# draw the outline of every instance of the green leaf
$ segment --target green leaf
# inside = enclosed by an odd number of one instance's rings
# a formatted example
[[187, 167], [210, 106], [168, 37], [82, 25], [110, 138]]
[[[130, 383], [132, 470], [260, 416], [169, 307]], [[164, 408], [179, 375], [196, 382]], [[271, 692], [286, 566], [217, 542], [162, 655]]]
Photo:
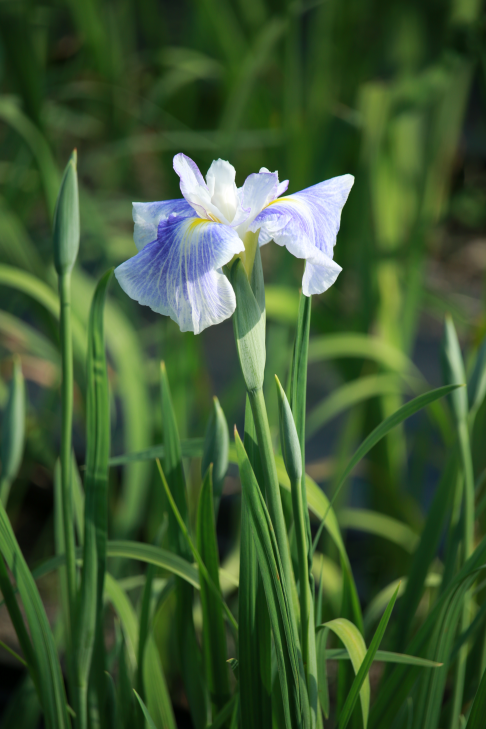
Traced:
[[[152, 634], [148, 636], [143, 665], [143, 676], [147, 703], [152, 717], [154, 717], [154, 723], [157, 729], [176, 729], [176, 724], [167, 684], [154, 638]], [[138, 694], [137, 697], [140, 701]]]
[[[339, 718], [338, 729], [345, 729], [351, 717], [353, 709], [359, 695], [363, 703], [362, 691], [367, 681], [369, 690], [369, 679], [368, 674], [388, 624], [398, 593], [398, 588], [392, 597], [383, 616], [367, 651], [361, 662], [360, 666]], [[362, 702], [364, 729], [366, 729], [369, 709], [369, 693], [368, 694], [368, 706], [365, 719], [364, 707]]]
[[2, 504], [6, 507], [11, 486], [16, 477], [21, 464], [24, 447], [25, 431], [25, 412], [26, 406], [25, 387], [20, 360], [17, 356], [14, 360], [13, 374], [9, 389], [8, 400], [3, 414], [2, 423], [0, 454], [1, 463], [0, 496]]
[[484, 725], [484, 718], [486, 715], [486, 670], [484, 670], [482, 678], [476, 693], [469, 717], [466, 725], [466, 729], [481, 729]]
[[32, 575], [25, 561], [12, 529], [3, 505], [0, 503], [0, 551], [15, 579], [24, 607], [37, 667], [37, 673], [39, 681], [39, 699], [42, 705], [47, 729], [68, 729], [70, 724], [67, 712], [67, 703], [61, 669], [54, 640], [44, 607]]
[[473, 419], [484, 400], [486, 393], [486, 336], [482, 342], [475, 359], [473, 369], [468, 382], [468, 394], [470, 413]]
[[151, 545], [136, 542], [126, 541], [109, 541], [107, 545], [107, 557], [123, 557], [146, 562], [167, 570], [183, 579], [191, 585], [199, 590], [199, 577], [197, 569], [189, 562], [170, 551]]
[[357, 404], [377, 396], [400, 393], [408, 389], [396, 374], [378, 374], [360, 377], [355, 380], [343, 384], [312, 409], [307, 418], [307, 437], [312, 436], [326, 424], [346, 410]]
[[292, 605], [289, 589], [285, 582], [279, 552], [269, 514], [242, 443], [235, 429], [235, 439], [244, 499], [247, 504], [260, 570], [262, 576], [273, 635], [278, 666], [286, 727], [290, 729], [294, 727], [309, 727], [310, 717], [304, 671]]
[[413, 362], [399, 349], [393, 346], [380, 337], [373, 337], [358, 333], [341, 333], [332, 335], [318, 336], [313, 338], [309, 346], [309, 361], [314, 362], [337, 358], [344, 358], [348, 357], [370, 359], [390, 369], [400, 373], [408, 371], [416, 375], [420, 374]]
[[[464, 597], [477, 575], [477, 570], [483, 566], [486, 559], [486, 538], [483, 539], [475, 551], [452, 580], [430, 611], [425, 621], [407, 647], [407, 653], [411, 655], [423, 655], [433, 636], [434, 631], [440, 622], [444, 629], [452, 629], [457, 611], [461, 606]], [[372, 710], [372, 725], [374, 729], [387, 729], [390, 725], [407, 696], [417, 677], [418, 668], [414, 666], [397, 666], [383, 683]], [[437, 656], [429, 654], [429, 658], [437, 660]], [[452, 638], [455, 630], [452, 630]]]
[[[408, 578], [405, 577], [394, 581], [379, 591], [375, 597], [368, 604], [364, 617], [365, 630], [367, 631], [385, 610], [388, 603], [396, 588], [399, 586], [398, 598], [406, 592]], [[424, 587], [432, 587], [436, 588], [441, 586], [442, 580], [442, 575], [437, 573], [429, 573], [423, 583]], [[398, 625], [396, 632], [399, 633], [400, 626]], [[419, 594], [422, 595], [422, 589]]]
[[[355, 674], [358, 675], [367, 652], [365, 643], [362, 634], [355, 625], [345, 618], [339, 618], [325, 623], [317, 628], [331, 630], [343, 643], [351, 660]], [[368, 719], [370, 700], [370, 686], [369, 679], [366, 674], [356, 694], [356, 700], [359, 693], [364, 728], [366, 729]], [[329, 657], [327, 649], [325, 655], [317, 659], [325, 660]]]
[[19, 134], [33, 154], [39, 170], [47, 205], [49, 216], [53, 215], [59, 187], [59, 173], [54, 158], [47, 140], [39, 129], [21, 110], [18, 104], [12, 97], [3, 96], [0, 100], [0, 118]]
[[97, 626], [101, 630], [104, 579], [106, 566], [108, 461], [110, 446], [110, 418], [108, 380], [104, 340], [104, 307], [107, 289], [112, 273], [111, 269], [101, 279], [96, 289], [92, 302], [88, 333], [86, 443], [86, 455], [83, 566], [75, 629], [76, 673], [77, 686], [84, 693], [80, 699], [84, 705], [77, 710], [87, 712], [88, 680]]
[[[326, 648], [329, 629], [325, 628], [317, 632], [316, 643], [317, 660], [318, 682], [318, 693], [320, 705], [326, 719], [329, 717], [330, 705], [327, 670], [327, 662], [330, 653]], [[345, 655], [349, 658], [349, 653], [344, 651]]]
[[[148, 636], [149, 636], [152, 606], [152, 594], [154, 582], [156, 574], [156, 565], [150, 564], [146, 570], [141, 601], [139, 627], [138, 656], [137, 660], [138, 666], [136, 686], [140, 693], [145, 697], [144, 688], [144, 657]], [[157, 546], [162, 540], [166, 531], [168, 522], [164, 521], [159, 529], [155, 540]]]
[[406, 552], [413, 553], [416, 548], [420, 537], [408, 525], [387, 515], [365, 509], [358, 509], [346, 508], [337, 512], [337, 519], [341, 529], [353, 529], [366, 532], [383, 538], [402, 547]]
[[[178, 431], [165, 364], [161, 362], [161, 386], [162, 418], [165, 454], [164, 462], [167, 479], [159, 464], [159, 470], [170, 503], [168, 511], [169, 525], [169, 543], [173, 552], [186, 559], [191, 559], [191, 542], [187, 528], [188, 512], [185, 481], [182, 462], [182, 455]], [[202, 678], [200, 651], [195, 632], [193, 616], [193, 589], [185, 583], [179, 582], [176, 588], [176, 598], [177, 602], [175, 626], [183, 679], [189, 702], [192, 719], [197, 729], [203, 729], [206, 722], [206, 698]]]
[[[371, 432], [355, 452], [338, 480], [331, 504], [334, 502], [343, 484], [348, 476], [363, 457], [390, 431], [409, 417], [433, 402], [457, 389], [460, 385], [454, 384], [438, 388], [423, 394], [415, 398], [401, 407], [392, 415], [387, 418]], [[324, 525], [325, 517], [321, 524], [314, 540], [314, 550]]]
[[213, 504], [212, 479], [212, 468], [208, 467], [200, 492], [197, 519], [197, 547], [209, 575], [219, 594], [218, 600], [205, 580], [201, 580], [201, 600], [203, 616], [203, 651], [206, 677], [213, 710], [213, 716], [217, 715], [227, 703], [230, 697], [230, 692], [228, 674], [226, 640], [219, 580], [219, 560]]
[[29, 670], [32, 679], [39, 691], [38, 668], [34, 650], [31, 640], [26, 628], [22, 614], [18, 605], [14, 590], [11, 583], [3, 558], [0, 555], [0, 589], [21, 648], [26, 660], [26, 664]]
[[[267, 729], [272, 720], [271, 638], [270, 623], [262, 578], [259, 569], [255, 545], [246, 500], [242, 498], [241, 513], [240, 563], [238, 602], [239, 633], [238, 637], [240, 708], [242, 729]], [[263, 487], [263, 476], [254, 423], [248, 395], [246, 399], [244, 444], [251, 465], [261, 488]]]
[[[161, 362], [161, 394], [164, 443], [164, 472], [167, 478], [168, 485], [183, 521], [187, 524], [188, 508], [187, 510], [186, 488], [182, 462], [182, 454], [177, 426], [165, 364]], [[190, 559], [190, 551], [173, 513], [170, 507], [168, 511], [169, 525], [169, 540], [172, 550], [183, 558]]]
[[233, 319], [236, 343], [241, 369], [246, 386], [249, 391], [260, 390], [263, 386], [265, 362], [265, 314], [261, 310], [253, 292], [241, 260], [237, 258], [231, 269], [231, 282], [235, 292], [236, 300], [236, 309], [233, 315]]
[[[350, 597], [354, 623], [361, 628], [363, 624], [360, 604], [356, 587], [349, 560], [342, 537], [336, 515], [326, 495], [312, 479], [305, 473], [306, 490], [309, 509], [324, 525], [339, 551], [340, 557], [343, 565], [348, 574], [348, 584], [351, 592]], [[279, 482], [282, 487], [290, 491], [290, 483], [281, 457], [276, 457], [277, 469]]]
[[133, 606], [125, 591], [114, 577], [107, 571], [105, 575], [104, 596], [104, 601], [109, 601], [112, 605], [120, 620], [123, 632], [130, 668], [130, 672], [134, 674], [137, 667], [137, 651], [139, 631], [138, 619]]
[[208, 726], [207, 729], [220, 729], [227, 724], [228, 719], [230, 719], [234, 711], [236, 705], [238, 701], [238, 695], [235, 695], [229, 700], [225, 706], [219, 713], [214, 720], [211, 725]]
[[[142, 451], [111, 457], [109, 460], [109, 466], [116, 466], [143, 461], [152, 461], [157, 458], [163, 459], [165, 456], [165, 449], [163, 443]], [[180, 440], [181, 450], [181, 454], [183, 458], [195, 458], [202, 457], [204, 452], [204, 438], [193, 438], [191, 439], [184, 439]]]
[[149, 729], [159, 729], [151, 717], [147, 708], [145, 704], [134, 688], [133, 691], [141, 707]]
[[[374, 659], [377, 662], [382, 662], [417, 666], [427, 668], [440, 668], [443, 664], [438, 662], [405, 654], [377, 650]], [[326, 658], [329, 660], [348, 660], [350, 657], [347, 650], [337, 649], [326, 649]]]
[[71, 273], [78, 255], [80, 232], [78, 184], [77, 175], [77, 152], [74, 150], [67, 165], [63, 176], [54, 214], [53, 233], [54, 261], [58, 276]]
[[[215, 520], [219, 511], [219, 504], [228, 467], [229, 441], [229, 434], [227, 422], [223, 411], [217, 398], [213, 397], [213, 407], [208, 425], [204, 442], [204, 447], [201, 465], [201, 474], [203, 479], [211, 463], [213, 466], [213, 488], [214, 508]], [[182, 454], [184, 455], [184, 445], [181, 443]]]
[[414, 554], [406, 583], [404, 594], [397, 611], [396, 629], [393, 644], [397, 652], [402, 652], [407, 644], [411, 626], [423, 592], [425, 581], [431, 565], [436, 555], [443, 532], [446, 517], [451, 506], [454, 490], [457, 480], [457, 449], [453, 449], [449, 455], [441, 478], [435, 492], [419, 542]]

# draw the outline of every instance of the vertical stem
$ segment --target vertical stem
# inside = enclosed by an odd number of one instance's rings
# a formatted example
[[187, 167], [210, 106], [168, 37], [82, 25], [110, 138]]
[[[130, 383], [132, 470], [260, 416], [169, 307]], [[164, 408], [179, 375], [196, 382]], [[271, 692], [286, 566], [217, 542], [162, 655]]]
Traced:
[[289, 592], [292, 588], [290, 556], [285, 521], [282, 506], [279, 484], [265, 402], [262, 389], [248, 391], [261, 458], [262, 469], [264, 475], [267, 503], [281, 557], [284, 577]]
[[[463, 520], [464, 528], [462, 561], [464, 562], [470, 557], [474, 550], [474, 499], [475, 493], [474, 476], [467, 420], [461, 420], [458, 424], [458, 437], [464, 480], [464, 513]], [[460, 649], [455, 670], [450, 729], [457, 729], [459, 725], [459, 718], [462, 708], [468, 649], [467, 641]], [[465, 596], [459, 631], [464, 632], [470, 626], [471, 604], [471, 596], [469, 591]]]
[[[300, 594], [301, 629], [302, 653], [305, 672], [307, 679], [309, 666], [309, 626], [310, 604], [309, 578], [308, 567], [308, 551], [306, 537], [306, 528], [302, 494], [302, 487], [300, 481], [295, 481], [291, 483], [291, 491], [298, 556], [299, 570]], [[302, 474], [302, 480], [306, 476]]]
[[73, 391], [73, 364], [71, 318], [71, 273], [62, 273], [59, 278], [60, 312], [60, 333], [62, 364], [62, 389], [61, 393], [62, 401], [61, 446], [60, 460], [61, 464], [61, 483], [63, 527], [65, 545], [69, 619], [68, 632], [68, 645], [72, 638], [76, 585], [74, 525], [73, 521], [71, 453], [72, 445]]

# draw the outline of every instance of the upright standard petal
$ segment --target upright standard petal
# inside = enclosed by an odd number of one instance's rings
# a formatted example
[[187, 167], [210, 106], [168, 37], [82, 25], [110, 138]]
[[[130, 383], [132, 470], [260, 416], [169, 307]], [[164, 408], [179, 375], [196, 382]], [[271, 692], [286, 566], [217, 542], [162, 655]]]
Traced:
[[298, 193], [271, 201], [255, 219], [249, 229], [256, 232], [260, 228], [259, 244], [263, 245], [273, 239], [279, 245], [284, 246], [296, 257], [306, 259], [307, 265], [303, 280], [303, 294], [308, 295], [322, 293], [334, 283], [341, 269], [332, 259], [333, 251], [340, 225], [341, 212], [354, 182], [353, 175], [345, 175], [318, 184]]
[[233, 222], [240, 236], [243, 236], [252, 222], [255, 218], [269, 202], [275, 199], [278, 187], [278, 177], [277, 173], [262, 172], [250, 174], [246, 179], [242, 187], [239, 191], [240, 209], [240, 214]]
[[157, 239], [145, 246], [139, 253], [116, 269], [115, 274], [121, 286], [130, 297], [147, 306], [156, 312], [169, 316], [178, 323], [182, 331], [192, 331], [197, 334], [209, 326], [217, 324], [231, 316], [236, 305], [233, 289], [220, 268], [244, 249], [243, 243], [232, 228], [194, 217], [185, 219], [178, 215], [170, 215], [168, 219], [159, 223]]
[[229, 162], [219, 159], [212, 162], [206, 176], [208, 188], [212, 203], [224, 216], [228, 222], [233, 221], [238, 207], [238, 196], [235, 182], [236, 172], [234, 167]]
[[182, 217], [194, 217], [194, 211], [184, 198], [172, 200], [146, 203], [134, 202], [132, 212], [134, 224], [134, 241], [139, 252], [147, 244], [157, 239], [157, 234], [158, 226], [160, 222], [167, 219], [172, 212]]

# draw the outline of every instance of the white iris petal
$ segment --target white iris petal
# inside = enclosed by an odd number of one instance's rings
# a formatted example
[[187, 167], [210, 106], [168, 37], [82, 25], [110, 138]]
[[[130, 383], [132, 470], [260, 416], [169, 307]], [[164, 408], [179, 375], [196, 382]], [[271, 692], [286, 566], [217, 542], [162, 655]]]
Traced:
[[235, 182], [236, 173], [235, 169], [229, 162], [219, 159], [211, 164], [206, 177], [208, 189], [211, 199], [211, 203], [219, 210], [229, 223], [233, 222], [238, 206], [238, 199], [237, 190]]

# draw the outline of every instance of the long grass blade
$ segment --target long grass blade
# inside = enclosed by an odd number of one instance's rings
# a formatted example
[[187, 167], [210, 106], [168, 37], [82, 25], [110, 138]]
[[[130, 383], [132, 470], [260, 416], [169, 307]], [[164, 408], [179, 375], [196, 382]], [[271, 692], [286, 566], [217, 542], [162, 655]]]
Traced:
[[0, 499], [6, 508], [12, 483], [16, 477], [21, 463], [24, 448], [25, 428], [25, 385], [20, 360], [15, 357], [13, 369], [13, 374], [9, 389], [7, 404], [3, 413], [0, 452], [0, 458], [2, 466], [0, 481]]
[[292, 603], [282, 570], [281, 561], [270, 518], [243, 445], [235, 430], [235, 438], [244, 497], [247, 502], [259, 565], [263, 580], [274, 640], [279, 672], [286, 727], [309, 727], [310, 717], [304, 671], [296, 627], [295, 618], [292, 614]]
[[[169, 541], [172, 551], [184, 559], [191, 560], [191, 541], [187, 530], [188, 514], [185, 479], [183, 470], [181, 449], [178, 431], [165, 364], [161, 362], [161, 395], [163, 430], [165, 454], [164, 461], [167, 480], [158, 461], [158, 467], [169, 503], [168, 515], [169, 523]], [[176, 589], [177, 608], [176, 617], [176, 631], [183, 678], [188, 697], [192, 719], [197, 729], [204, 729], [207, 712], [205, 690], [202, 682], [201, 659], [195, 632], [193, 617], [193, 589], [183, 582], [179, 582]]]
[[[345, 729], [351, 717], [354, 706], [365, 682], [368, 678], [369, 671], [383, 637], [395, 603], [397, 598], [399, 588], [398, 587], [391, 599], [362, 661], [340, 716], [338, 725], [339, 729]], [[363, 721], [365, 729], [367, 726], [367, 717], [363, 714]]]
[[[242, 729], [266, 729], [272, 721], [272, 710], [271, 697], [272, 691], [270, 622], [262, 578], [259, 570], [256, 549], [246, 502], [243, 498], [241, 509], [240, 567], [238, 601], [239, 634], [238, 639], [240, 706]], [[244, 444], [249, 460], [261, 490], [264, 482], [251, 407], [247, 398], [246, 402]]]
[[219, 578], [219, 560], [213, 504], [212, 475], [213, 469], [211, 465], [207, 471], [204, 479], [199, 498], [197, 521], [197, 545], [199, 553], [213, 584], [219, 592], [219, 600], [213, 593], [205, 580], [201, 580], [201, 599], [203, 615], [203, 651], [207, 682], [213, 710], [213, 716], [217, 716], [229, 700], [230, 696], [228, 673], [226, 641]]
[[[395, 413], [384, 420], [380, 425], [375, 428], [357, 449], [339, 478], [331, 504], [336, 498], [343, 484], [348, 476], [363, 457], [389, 432], [396, 426], [420, 410], [457, 389], [460, 385], [454, 384], [438, 388], [415, 398], [398, 409]], [[320, 534], [324, 526], [325, 518], [324, 518], [314, 539], [313, 548], [316, 548]]]
[[0, 551], [16, 581], [25, 610], [37, 667], [37, 674], [39, 682], [39, 699], [42, 705], [47, 729], [67, 729], [70, 725], [67, 710], [67, 704], [62, 675], [56, 648], [50, 626], [38, 591], [31, 573], [25, 561], [12, 529], [3, 505], [0, 504]]

